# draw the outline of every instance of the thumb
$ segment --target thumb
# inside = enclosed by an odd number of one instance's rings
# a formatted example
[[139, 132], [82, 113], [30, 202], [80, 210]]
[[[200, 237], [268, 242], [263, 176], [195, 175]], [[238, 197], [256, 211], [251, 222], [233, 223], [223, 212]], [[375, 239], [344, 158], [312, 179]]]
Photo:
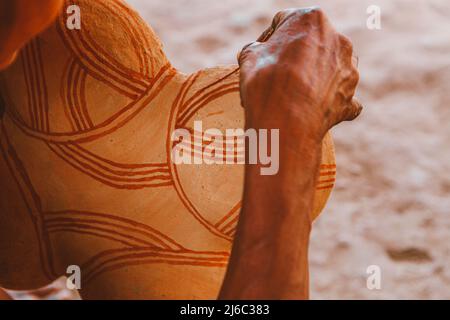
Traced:
[[259, 50], [263, 44], [260, 42], [255, 41], [257, 42], [252, 42], [243, 47], [243, 48], [238, 54], [238, 61], [241, 72], [241, 76], [245, 74], [248, 75], [248, 71], [253, 70], [254, 65], [257, 63], [258, 58], [260, 55]]

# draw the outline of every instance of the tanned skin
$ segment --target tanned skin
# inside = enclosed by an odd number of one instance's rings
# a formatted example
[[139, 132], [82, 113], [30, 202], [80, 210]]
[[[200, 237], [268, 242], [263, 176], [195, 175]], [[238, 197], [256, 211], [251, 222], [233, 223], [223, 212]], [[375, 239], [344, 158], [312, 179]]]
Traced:
[[241, 70], [241, 98], [246, 110], [246, 128], [280, 129], [280, 170], [276, 176], [261, 176], [258, 166], [246, 166], [243, 206], [233, 247], [230, 262], [220, 295], [220, 299], [307, 299], [309, 295], [308, 274], [308, 249], [311, 227], [309, 214], [312, 210], [314, 191], [319, 172], [322, 139], [329, 129], [342, 121], [355, 119], [361, 112], [361, 105], [353, 97], [360, 76], [353, 62], [351, 42], [334, 29], [323, 12], [317, 9], [285, 10], [277, 14], [271, 27], [254, 43], [243, 49], [239, 59]]
[[[307, 299], [309, 290], [308, 275], [308, 249], [311, 227], [309, 214], [312, 210], [314, 191], [319, 172], [322, 138], [337, 123], [355, 119], [361, 111], [361, 105], [353, 98], [359, 78], [354, 62], [351, 42], [334, 29], [322, 11], [318, 9], [284, 10], [275, 16], [272, 24], [257, 41], [244, 48], [239, 57], [241, 96], [246, 112], [246, 128], [263, 129], [280, 129], [280, 170], [276, 176], [262, 176], [258, 165], [246, 165], [243, 206], [228, 269], [219, 298], [224, 299]], [[7, 67], [24, 44], [48, 26], [56, 16], [62, 5], [62, 0], [41, 0], [36, 2], [27, 0], [0, 0], [0, 69]]]
[[18, 51], [30, 40], [39, 33], [47, 28], [57, 16], [63, 4], [63, 0], [41, 0], [37, 1], [23, 0], [0, 0], [0, 70], [5, 68], [14, 61]]

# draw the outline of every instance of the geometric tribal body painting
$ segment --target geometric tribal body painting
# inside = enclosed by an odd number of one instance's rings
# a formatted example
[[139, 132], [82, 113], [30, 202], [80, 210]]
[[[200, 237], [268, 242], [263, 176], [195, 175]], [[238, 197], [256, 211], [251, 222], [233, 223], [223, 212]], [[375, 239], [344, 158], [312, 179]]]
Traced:
[[[170, 139], [171, 133], [179, 127], [194, 131], [194, 121], [202, 120], [204, 128], [244, 128], [244, 115], [239, 96], [239, 71], [237, 66], [217, 67], [186, 75], [175, 70], [165, 56], [158, 38], [133, 10], [120, 0], [80, 0], [66, 2], [80, 6], [82, 14], [82, 30], [67, 30], [65, 13], [52, 26], [23, 49], [14, 65], [0, 75], [0, 93], [2, 109], [0, 133], [0, 285], [12, 289], [30, 289], [42, 286], [64, 274], [68, 265], [80, 265], [82, 274], [82, 298], [216, 298], [224, 275], [240, 211], [243, 183], [244, 165], [176, 165], [169, 159], [173, 144]], [[314, 220], [323, 208], [334, 185], [336, 169], [331, 136], [324, 138], [321, 170], [315, 197]]]

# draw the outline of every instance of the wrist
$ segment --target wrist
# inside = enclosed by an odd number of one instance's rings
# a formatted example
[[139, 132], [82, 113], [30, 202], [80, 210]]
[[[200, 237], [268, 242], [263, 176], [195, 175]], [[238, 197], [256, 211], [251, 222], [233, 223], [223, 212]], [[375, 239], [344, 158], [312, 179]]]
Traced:
[[287, 97], [281, 95], [278, 99], [273, 98], [265, 101], [258, 99], [245, 99], [246, 103], [244, 105], [245, 110], [246, 128], [259, 129], [279, 129], [285, 132], [283, 140], [288, 141], [292, 140], [313, 148], [320, 145], [327, 131], [327, 119], [318, 112], [319, 107], [310, 99], [302, 95], [296, 97], [291, 95], [289, 101], [286, 101]]

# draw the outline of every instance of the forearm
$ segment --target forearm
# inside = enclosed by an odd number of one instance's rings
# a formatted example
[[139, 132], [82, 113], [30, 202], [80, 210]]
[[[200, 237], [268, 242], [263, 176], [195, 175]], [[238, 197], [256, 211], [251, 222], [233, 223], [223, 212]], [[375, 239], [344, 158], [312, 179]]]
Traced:
[[[280, 128], [280, 170], [276, 176], [262, 176], [258, 166], [247, 165], [246, 169], [243, 206], [228, 269], [220, 295], [220, 299], [308, 299], [308, 247], [311, 225], [309, 214], [312, 210], [314, 191], [320, 163], [321, 142], [311, 138], [300, 124], [295, 135], [292, 130]], [[274, 124], [266, 123], [269, 127]]]

